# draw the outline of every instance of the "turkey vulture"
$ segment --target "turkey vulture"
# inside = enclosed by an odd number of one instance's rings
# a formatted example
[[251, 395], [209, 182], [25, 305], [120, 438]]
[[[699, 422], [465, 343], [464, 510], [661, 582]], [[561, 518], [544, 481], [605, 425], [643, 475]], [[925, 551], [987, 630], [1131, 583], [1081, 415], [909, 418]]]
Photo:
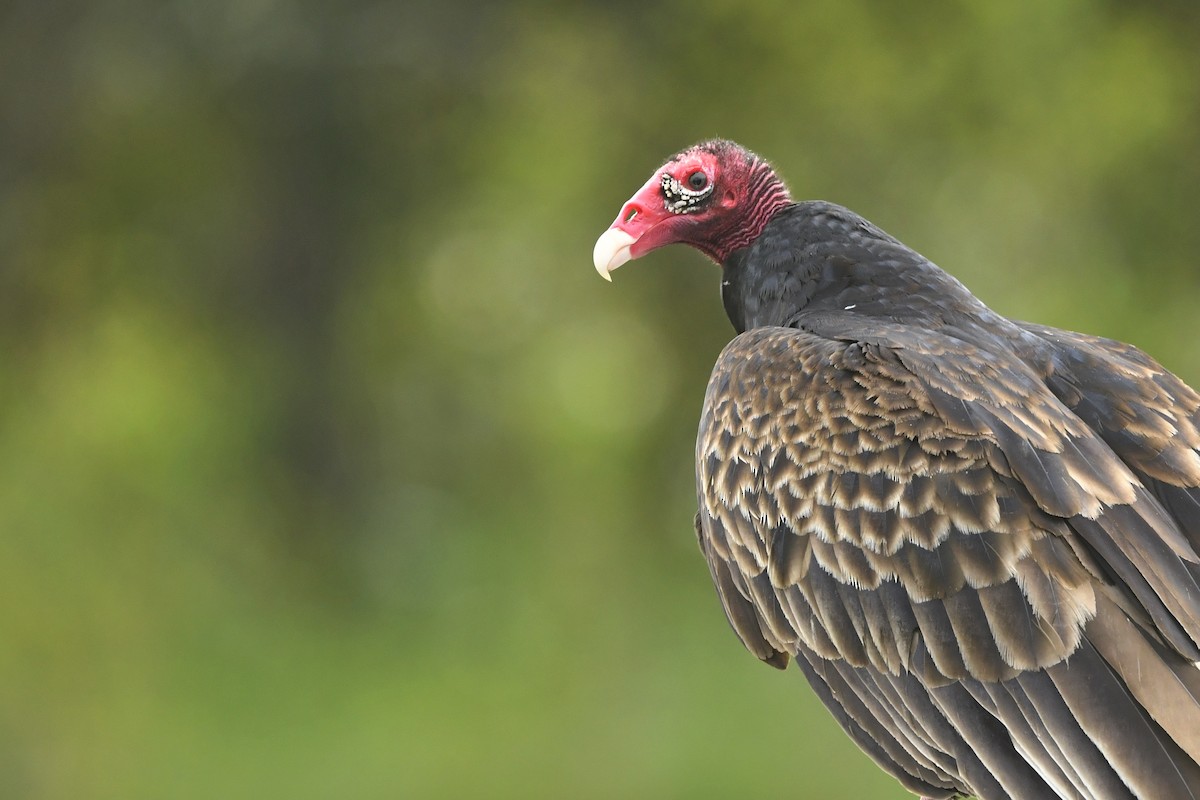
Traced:
[[989, 309], [952, 276], [854, 212], [827, 202], [795, 202], [767, 162], [733, 142], [716, 139], [671, 157], [627, 203], [594, 248], [594, 262], [602, 276], [655, 248], [682, 241], [720, 264], [722, 302], [737, 334], [720, 354], [707, 387], [696, 446], [697, 536], [730, 625], [753, 655], [780, 669], [793, 659], [834, 718], [861, 749], [910, 790], [927, 798], [1200, 799], [1200, 502], [1200, 395], [1141, 351], [1121, 342], [1008, 319]]

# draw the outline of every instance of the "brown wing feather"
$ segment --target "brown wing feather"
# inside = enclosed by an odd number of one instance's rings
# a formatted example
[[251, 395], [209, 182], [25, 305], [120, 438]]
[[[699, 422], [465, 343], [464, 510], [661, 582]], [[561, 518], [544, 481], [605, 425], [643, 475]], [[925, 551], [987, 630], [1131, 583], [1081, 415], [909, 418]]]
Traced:
[[[1123, 435], [1068, 407], [1101, 414], [1099, 400], [1085, 401], [1096, 376], [1058, 366], [1058, 382], [1075, 387], [1073, 396], [1011, 353], [985, 353], [950, 337], [875, 323], [870, 330], [855, 330], [853, 319], [823, 315], [796, 328], [757, 328], [736, 338], [721, 355], [708, 388], [697, 446], [698, 532], [731, 621], [751, 652], [779, 666], [790, 652], [812, 680], [835, 666], [842, 689], [822, 695], [857, 741], [905, 783], [982, 792], [981, 771], [955, 772], [952, 753], [987, 745], [986, 725], [964, 741], [932, 732], [929, 722], [893, 738], [910, 749], [912, 762], [865, 746], [863, 709], [876, 708], [886, 729], [916, 704], [935, 709], [959, 732], [979, 714], [989, 719], [1039, 703], [1057, 708], [1081, 695], [1073, 680], [1120, 688], [1136, 682], [1133, 655], [1156, 654], [1159, 674], [1178, 674], [1200, 655], [1200, 566], [1193, 530], [1179, 522], [1157, 484], [1194, 494], [1196, 485], [1178, 468], [1190, 460], [1162, 443], [1166, 427], [1187, 432], [1176, 448], [1187, 448], [1195, 429], [1144, 407], [1155, 402], [1195, 422], [1195, 395], [1165, 371], [1154, 377], [1158, 388], [1109, 403], [1114, 412], [1140, 419], [1134, 450]], [[1200, 797], [1191, 777], [1200, 756], [1200, 704], [1182, 676], [1161, 691], [1144, 684], [1125, 692], [1112, 714], [1086, 714], [1073, 740], [1051, 735], [1042, 721], [1028, 718], [1010, 739], [991, 743], [980, 756], [1007, 791], [1028, 792], [1031, 786], [1088, 796], [1087, 782], [1122, 779], [1144, 797]], [[1124, 766], [1114, 748], [1113, 720], [1137, 711], [1130, 727], [1179, 741], [1138, 755], [1144, 763]], [[1089, 773], [1070, 766], [1076, 756], [1082, 764], [1116, 757], [1116, 773]], [[848, 713], [846, 689], [864, 698]], [[1181, 752], [1192, 760], [1186, 769], [1170, 768]], [[1114, 644], [1122, 636], [1140, 637], [1137, 647]], [[886, 702], [877, 682], [896, 681]], [[1130, 372], [1151, 367], [1132, 358]], [[1078, 753], [1082, 741], [1096, 754]], [[1093, 629], [1100, 642], [1086, 644]]]
[[1091, 427], [1161, 501], [1194, 549], [1200, 550], [1200, 395], [1140, 350], [1122, 342], [1025, 323], [1023, 327], [1051, 345], [1053, 358], [1041, 368], [1047, 385], [1068, 408]]

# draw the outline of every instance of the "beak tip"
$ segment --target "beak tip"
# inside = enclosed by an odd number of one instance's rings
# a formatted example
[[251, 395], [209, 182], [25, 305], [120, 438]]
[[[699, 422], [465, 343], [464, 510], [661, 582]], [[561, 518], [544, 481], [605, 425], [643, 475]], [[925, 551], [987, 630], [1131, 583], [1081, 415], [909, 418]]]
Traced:
[[611, 272], [631, 259], [630, 249], [636, 240], [632, 235], [615, 228], [610, 228], [601, 235], [595, 245], [593, 253], [594, 266], [601, 277], [610, 282], [612, 281]]

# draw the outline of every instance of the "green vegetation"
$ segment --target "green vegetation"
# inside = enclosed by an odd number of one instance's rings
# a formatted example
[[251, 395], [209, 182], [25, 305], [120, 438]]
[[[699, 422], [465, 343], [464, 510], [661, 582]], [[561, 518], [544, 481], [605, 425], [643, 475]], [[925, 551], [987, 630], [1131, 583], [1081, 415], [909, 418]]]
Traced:
[[843, 738], [795, 673], [760, 667], [727, 629], [692, 534], [692, 438], [708, 369], [730, 332], [717, 299], [717, 269], [680, 247], [624, 267], [610, 287], [591, 269], [591, 244], [664, 156], [702, 137], [733, 137], [772, 159], [798, 195], [843, 202], [947, 267], [1002, 313], [1134, 341], [1194, 383], [1200, 382], [1200, 225], [1200, 12], [1189, 3], [1019, 2], [900, 4], [862, 0], [630, 3], [279, 2], [17, 2], [0, 11], [0, 726], [0, 796], [32, 798], [499, 798], [906, 797]]

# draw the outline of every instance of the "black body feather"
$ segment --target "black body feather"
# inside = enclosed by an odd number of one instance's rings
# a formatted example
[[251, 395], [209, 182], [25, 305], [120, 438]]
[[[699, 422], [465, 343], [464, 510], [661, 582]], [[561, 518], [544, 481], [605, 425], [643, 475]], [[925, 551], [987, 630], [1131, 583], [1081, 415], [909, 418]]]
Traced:
[[841, 726], [880, 766], [925, 797], [1200, 800], [1200, 592], [1200, 396], [1142, 352], [1118, 342], [1008, 320], [987, 308], [950, 275], [850, 211], [826, 203], [798, 203], [779, 212], [750, 246], [733, 253], [724, 264], [723, 304], [739, 334], [720, 355], [707, 392], [697, 445], [697, 533], [730, 622], [751, 653], [778, 667], [793, 658]]

